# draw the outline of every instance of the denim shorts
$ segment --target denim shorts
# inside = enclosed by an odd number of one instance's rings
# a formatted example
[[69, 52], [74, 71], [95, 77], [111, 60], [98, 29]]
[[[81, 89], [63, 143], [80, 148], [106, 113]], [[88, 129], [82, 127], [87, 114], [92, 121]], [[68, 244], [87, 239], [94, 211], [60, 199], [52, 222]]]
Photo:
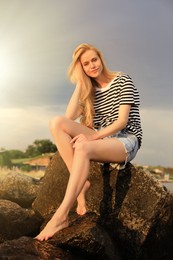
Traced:
[[[124, 130], [120, 131], [116, 134], [114, 134], [106, 138], [116, 138], [121, 142], [123, 143], [126, 153], [127, 154], [125, 162], [122, 163], [118, 165], [118, 168], [121, 169], [125, 168], [127, 162], [129, 162], [134, 159], [136, 155], [139, 148], [139, 144], [138, 139], [135, 135], [128, 133]], [[110, 164], [114, 167], [115, 165], [114, 163], [112, 164], [113, 163]]]

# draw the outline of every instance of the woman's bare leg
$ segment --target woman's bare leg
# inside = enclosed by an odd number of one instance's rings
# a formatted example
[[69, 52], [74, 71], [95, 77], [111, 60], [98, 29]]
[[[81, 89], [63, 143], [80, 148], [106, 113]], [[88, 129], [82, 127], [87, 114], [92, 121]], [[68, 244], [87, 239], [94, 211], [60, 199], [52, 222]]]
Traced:
[[87, 212], [86, 197], [85, 198], [86, 194], [86, 193], [90, 187], [90, 183], [87, 179], [80, 193], [77, 198], [77, 204], [76, 213], [77, 211], [78, 215], [82, 215], [81, 216], [85, 214]]
[[80, 143], [76, 146], [74, 154], [72, 167], [66, 191], [65, 196], [60, 206], [57, 210], [52, 218], [43, 230], [36, 238], [41, 241], [46, 240], [54, 235], [58, 231], [68, 226], [68, 214], [74, 202], [80, 193], [87, 179], [89, 174], [90, 160], [93, 160], [105, 162], [123, 162], [126, 157], [126, 153], [124, 147], [122, 143], [115, 139], [104, 139], [106, 140], [89, 141], [85, 141]]
[[[53, 119], [50, 124], [50, 129], [55, 143], [70, 173], [73, 160], [74, 152], [74, 148], [73, 150], [72, 144], [70, 144], [71, 139], [78, 134], [82, 133], [89, 134], [94, 133], [94, 131], [93, 130], [73, 121], [61, 116]], [[88, 190], [90, 186], [90, 182], [87, 180], [84, 185], [82, 190], [77, 199], [77, 208], [76, 210], [79, 215], [83, 215], [86, 213], [87, 209], [86, 204], [85, 195]]]
[[75, 153], [74, 155], [72, 168], [71, 171], [66, 191], [65, 196], [60, 206], [46, 226], [40, 233], [36, 238], [37, 239], [41, 241], [49, 239], [51, 237], [57, 232], [67, 227], [68, 225], [68, 214], [74, 202], [77, 198], [81, 191], [87, 179], [89, 171], [89, 168], [90, 162], [85, 156], [81, 156], [79, 157], [78, 153]]

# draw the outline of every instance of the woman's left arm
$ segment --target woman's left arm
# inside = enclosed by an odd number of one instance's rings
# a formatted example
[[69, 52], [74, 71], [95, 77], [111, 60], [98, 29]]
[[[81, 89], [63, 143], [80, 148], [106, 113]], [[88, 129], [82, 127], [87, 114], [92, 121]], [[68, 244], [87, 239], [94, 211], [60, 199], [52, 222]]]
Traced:
[[129, 116], [131, 105], [130, 104], [126, 104], [120, 105], [118, 119], [112, 123], [112, 124], [106, 127], [95, 133], [93, 137], [94, 137], [95, 140], [104, 138], [105, 137], [109, 136], [116, 133], [121, 130], [125, 128], [127, 124]]
[[117, 120], [115, 121], [110, 125], [95, 133], [91, 135], [80, 134], [74, 137], [70, 142], [75, 144], [73, 146], [75, 149], [76, 143], [87, 140], [91, 141], [101, 139], [105, 137], [109, 136], [116, 133], [121, 130], [125, 128], [127, 124], [131, 105], [127, 105], [123, 104], [124, 105], [120, 105], [119, 110], [119, 115]]

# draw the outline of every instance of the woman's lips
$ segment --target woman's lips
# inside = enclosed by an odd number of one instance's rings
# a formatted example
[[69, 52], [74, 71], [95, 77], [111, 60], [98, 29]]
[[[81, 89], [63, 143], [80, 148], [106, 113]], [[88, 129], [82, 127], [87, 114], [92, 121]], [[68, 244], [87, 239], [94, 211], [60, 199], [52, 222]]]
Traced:
[[90, 72], [94, 73], [98, 71], [98, 68], [94, 69]]

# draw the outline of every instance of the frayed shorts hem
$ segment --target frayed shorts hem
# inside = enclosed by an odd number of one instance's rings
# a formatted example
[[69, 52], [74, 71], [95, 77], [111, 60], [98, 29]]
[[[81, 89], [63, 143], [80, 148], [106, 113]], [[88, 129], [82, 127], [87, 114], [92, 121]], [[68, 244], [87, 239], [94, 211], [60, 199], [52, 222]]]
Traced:
[[111, 163], [110, 165], [113, 167], [117, 166], [117, 169], [124, 169], [127, 163], [134, 159], [136, 155], [139, 148], [139, 144], [138, 139], [135, 135], [125, 132], [121, 131], [120, 132], [114, 135], [109, 136], [108, 138], [117, 138], [124, 146], [126, 153], [126, 158], [125, 162], [121, 163]]

